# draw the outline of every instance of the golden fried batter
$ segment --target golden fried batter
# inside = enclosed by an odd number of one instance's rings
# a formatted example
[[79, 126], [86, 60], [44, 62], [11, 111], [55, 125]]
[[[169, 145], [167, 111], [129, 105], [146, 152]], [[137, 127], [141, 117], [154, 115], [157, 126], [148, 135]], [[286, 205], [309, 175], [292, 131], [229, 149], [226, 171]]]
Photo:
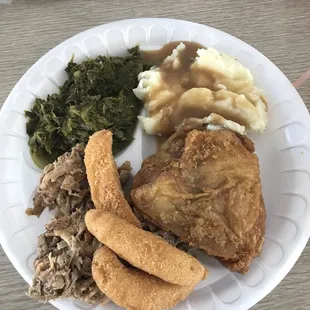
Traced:
[[225, 130], [218, 131], [182, 130], [174, 134], [162, 147], [159, 153], [148, 158], [144, 162], [141, 169], [135, 177], [133, 190], [131, 196], [135, 206], [143, 217], [155, 225], [173, 233], [192, 246], [205, 250], [208, 254], [214, 256], [231, 270], [243, 273], [247, 272], [252, 259], [261, 253], [265, 230], [265, 210], [263, 202], [258, 159], [254, 153], [254, 144], [246, 137], [242, 137], [232, 132]]
[[161, 310], [171, 308], [183, 300], [192, 292], [194, 285], [188, 286], [182, 286], [169, 283], [162, 280], [141, 270], [125, 267], [111, 250], [106, 247], [102, 247], [95, 252], [92, 265], [92, 271], [93, 277], [99, 289], [118, 305], [126, 309], [133, 310]]
[[86, 215], [85, 220], [88, 230], [101, 242], [107, 246], [122, 258], [134, 266], [150, 274], [157, 276], [163, 280], [174, 284], [185, 285], [195, 285], [206, 277], [206, 270], [202, 264], [195, 258], [184, 252], [172, 246], [161, 238], [151, 233], [136, 227], [111, 213], [107, 213], [101, 210], [89, 210]]
[[113, 213], [136, 226], [140, 228], [140, 223], [134, 214], [123, 194], [116, 165], [114, 159], [112, 152], [112, 132], [105, 130], [97, 132], [90, 137], [85, 150], [85, 159], [84, 159], [86, 167], [87, 177], [90, 187], [92, 199], [96, 208], [104, 210]]

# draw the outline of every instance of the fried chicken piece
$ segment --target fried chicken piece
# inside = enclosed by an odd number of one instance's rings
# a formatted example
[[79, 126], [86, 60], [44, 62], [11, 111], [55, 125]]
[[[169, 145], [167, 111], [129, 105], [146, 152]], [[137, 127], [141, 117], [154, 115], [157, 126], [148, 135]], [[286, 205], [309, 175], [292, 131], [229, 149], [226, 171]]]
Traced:
[[141, 171], [138, 171], [134, 178], [133, 183], [133, 188], [136, 188], [144, 184], [153, 182], [165, 169], [169, 167], [173, 161], [177, 161], [181, 157], [185, 143], [185, 140], [189, 131], [193, 129], [204, 130], [204, 125], [201, 119], [194, 118], [189, 118], [182, 123], [177, 129], [177, 130], [166, 142], [162, 144], [159, 152], [146, 158], [142, 163]]
[[101, 210], [92, 210], [86, 214], [85, 221], [88, 229], [99, 241], [107, 246], [122, 258], [135, 267], [160, 278], [165, 281], [175, 284], [182, 285], [194, 285], [206, 278], [207, 272], [203, 265], [195, 258], [171, 245], [160, 237], [156, 236], [150, 232], [145, 231], [127, 222], [115, 215]]
[[92, 271], [93, 277], [96, 283], [101, 290], [118, 305], [126, 309], [135, 310], [160, 310], [172, 308], [187, 297], [193, 290], [195, 285], [178, 285], [169, 283], [162, 280], [141, 270], [124, 266], [113, 252], [108, 248], [104, 246], [95, 252], [92, 267]]
[[254, 144], [247, 138], [226, 130], [212, 131], [189, 130], [183, 128], [170, 137], [162, 146], [158, 153], [148, 158], [143, 162], [142, 167], [135, 177], [131, 197], [138, 212], [148, 221], [155, 225], [176, 235], [191, 246], [202, 249], [207, 253], [215, 257], [230, 270], [245, 273], [249, 270], [250, 264], [255, 257], [261, 253], [265, 230], [265, 209], [262, 194], [258, 159], [254, 153]]
[[88, 143], [85, 149], [85, 162], [87, 177], [90, 187], [92, 199], [96, 208], [110, 212], [120, 217], [138, 227], [141, 227], [139, 220], [136, 217], [124, 196], [121, 185], [119, 175], [112, 152], [112, 133], [106, 129], [93, 134], [89, 139]]

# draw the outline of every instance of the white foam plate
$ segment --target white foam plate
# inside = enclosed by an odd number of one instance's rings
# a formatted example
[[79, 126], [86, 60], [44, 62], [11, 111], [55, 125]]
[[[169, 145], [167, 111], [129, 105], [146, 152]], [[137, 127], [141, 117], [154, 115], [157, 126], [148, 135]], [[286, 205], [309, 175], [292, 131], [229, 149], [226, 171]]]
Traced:
[[[32, 162], [27, 143], [28, 139], [25, 129], [26, 122], [23, 111], [30, 108], [36, 97], [44, 98], [48, 94], [56, 92], [67, 76], [63, 71], [73, 52], [78, 62], [90, 56], [103, 55], [125, 55], [126, 49], [138, 43], [148, 48], [159, 47], [170, 41], [182, 40], [195, 41], [207, 47], [212, 46], [235, 57], [254, 74], [257, 86], [264, 89], [269, 105], [269, 124], [264, 134], [252, 136], [260, 162], [263, 191], [267, 214], [266, 239], [262, 255], [252, 263], [250, 272], [246, 275], [231, 273], [216, 261], [206, 256], [200, 258], [210, 270], [208, 278], [199, 285], [186, 301], [178, 305], [175, 309], [182, 310], [195, 310], [218, 309], [223, 310], [248, 309], [269, 293], [283, 278], [293, 266], [305, 246], [310, 234], [310, 190], [310, 121], [307, 109], [293, 86], [279, 69], [263, 55], [249, 45], [230, 35], [210, 27], [183, 21], [166, 19], [137, 19], [116, 22], [100, 26], [81, 33], [62, 43], [48, 53], [32, 66], [16, 85], [5, 102], [0, 115], [0, 193], [1, 197], [0, 212], [0, 239], [2, 247], [17, 270], [29, 284], [33, 276], [32, 264], [36, 253], [38, 235], [44, 231], [44, 226], [51, 216], [46, 212], [39, 218], [26, 216], [24, 211], [27, 207], [31, 207], [33, 194], [39, 183], [40, 171]], [[129, 148], [118, 157], [116, 161], [131, 160], [135, 173], [139, 169], [143, 158], [154, 151], [154, 144], [137, 128], [136, 138]], [[51, 302], [60, 309], [101, 309], [101, 306], [89, 306], [73, 300], [67, 299]], [[120, 308], [110, 303], [104, 307], [109, 310]]]

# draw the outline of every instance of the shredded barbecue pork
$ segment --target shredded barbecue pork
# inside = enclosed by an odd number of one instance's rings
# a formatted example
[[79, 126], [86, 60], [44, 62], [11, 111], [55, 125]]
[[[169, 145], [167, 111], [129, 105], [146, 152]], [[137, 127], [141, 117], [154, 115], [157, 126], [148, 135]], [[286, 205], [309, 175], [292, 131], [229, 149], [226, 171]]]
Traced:
[[53, 163], [45, 167], [39, 187], [34, 198], [34, 208], [26, 210], [26, 214], [40, 216], [44, 209], [55, 210], [55, 216], [46, 226], [46, 232], [38, 237], [38, 255], [34, 262], [35, 275], [33, 283], [28, 292], [30, 297], [46, 301], [62, 297], [72, 297], [83, 301], [89, 304], [102, 303], [106, 302], [107, 298], [98, 288], [91, 275], [91, 264], [94, 251], [100, 247], [99, 242], [87, 231], [84, 220], [84, 216], [88, 210], [94, 207], [90, 195], [83, 158], [84, 154], [84, 149], [82, 145], [77, 145], [71, 151], [62, 155]]

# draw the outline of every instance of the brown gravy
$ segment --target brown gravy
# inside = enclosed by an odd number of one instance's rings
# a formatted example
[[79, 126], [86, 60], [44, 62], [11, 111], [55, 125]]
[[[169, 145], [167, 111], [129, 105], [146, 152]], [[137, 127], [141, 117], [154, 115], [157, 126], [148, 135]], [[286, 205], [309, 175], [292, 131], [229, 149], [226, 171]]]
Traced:
[[206, 48], [200, 44], [195, 42], [185, 41], [176, 41], [165, 44], [161, 49], [157, 50], [143, 51], [142, 54], [143, 57], [146, 62], [157, 66], [161, 65], [164, 60], [170, 55], [171, 55], [173, 50], [181, 43], [183, 43], [186, 47], [186, 52], [184, 56], [185, 58], [187, 54], [189, 56], [188, 58], [196, 57], [197, 55], [197, 50], [201, 48]]
[[[256, 104], [260, 104], [259, 100], [253, 99], [257, 103], [252, 103], [245, 95], [251, 95], [253, 90], [255, 96], [259, 95], [261, 101], [267, 105], [265, 98], [257, 90], [253, 89], [252, 81], [248, 79], [246, 75], [235, 78], [225, 74], [222, 70], [217, 68], [217, 64], [210, 65], [213, 51], [199, 53], [200, 57], [197, 62], [198, 53], [198, 49], [207, 49], [198, 43], [185, 41], [185, 42], [172, 42], [165, 45], [160, 50], [144, 51], [143, 55], [146, 61], [156, 65], [154, 76], [154, 82], [145, 100], [149, 118], [144, 120], [148, 133], [154, 134], [165, 137], [171, 135], [184, 120], [192, 118], [201, 119], [208, 116], [212, 113], [217, 113], [209, 121], [214, 125], [220, 125], [224, 123], [225, 119], [230, 120], [244, 126], [250, 126], [249, 119], [257, 119], [255, 127], [260, 128], [262, 123], [258, 124], [258, 118], [266, 119], [266, 117], [255, 108]], [[161, 138], [156, 145], [160, 146], [165, 138]], [[173, 51], [177, 48], [180, 43], [185, 44], [179, 47], [173, 56]], [[247, 111], [250, 116], [240, 113], [241, 110]], [[243, 97], [238, 95], [243, 94]]]
[[[152, 51], [147, 51], [143, 53], [143, 57], [148, 61], [146, 62], [151, 62], [159, 67], [163, 81], [168, 85], [172, 85], [181, 86], [187, 89], [194, 87], [192, 79], [190, 76], [189, 71], [190, 67], [194, 61], [197, 56], [197, 50], [205, 47], [198, 43], [186, 41], [182, 42], [177, 42], [171, 42], [163, 46], [161, 49]], [[163, 63], [166, 58], [171, 55], [173, 51], [180, 43], [182, 43], [185, 45], [185, 49], [179, 52], [179, 57], [175, 62], [171, 62]]]
[[[190, 69], [192, 64], [197, 56], [197, 50], [206, 48], [199, 43], [186, 41], [179, 41], [177, 42], [171, 42], [165, 45], [160, 50], [144, 51], [143, 54], [144, 59], [148, 62], [158, 66], [162, 80], [162, 83], [156, 88], [154, 88], [149, 96], [149, 100], [155, 100], [162, 96], [160, 95], [166, 92], [169, 97], [158, 99], [161, 103], [154, 107], [149, 109], [148, 113], [151, 117], [162, 109], [164, 109], [165, 116], [162, 118], [161, 123], [158, 128], [164, 135], [168, 135], [172, 133], [177, 125], [187, 116], [194, 117], [200, 116], [201, 110], [194, 106], [186, 109], [186, 111], [183, 111], [182, 107], [177, 108], [177, 103], [184, 92], [192, 88], [197, 87], [197, 77], [197, 70], [194, 75]], [[173, 51], [181, 42], [185, 45], [185, 49], [179, 50], [178, 59], [164, 63], [164, 61], [167, 57], [171, 55]], [[175, 106], [176, 110], [172, 113], [167, 110], [174, 109]], [[206, 72], [201, 72], [204, 77], [206, 78]], [[184, 116], [184, 113], [189, 114]]]

